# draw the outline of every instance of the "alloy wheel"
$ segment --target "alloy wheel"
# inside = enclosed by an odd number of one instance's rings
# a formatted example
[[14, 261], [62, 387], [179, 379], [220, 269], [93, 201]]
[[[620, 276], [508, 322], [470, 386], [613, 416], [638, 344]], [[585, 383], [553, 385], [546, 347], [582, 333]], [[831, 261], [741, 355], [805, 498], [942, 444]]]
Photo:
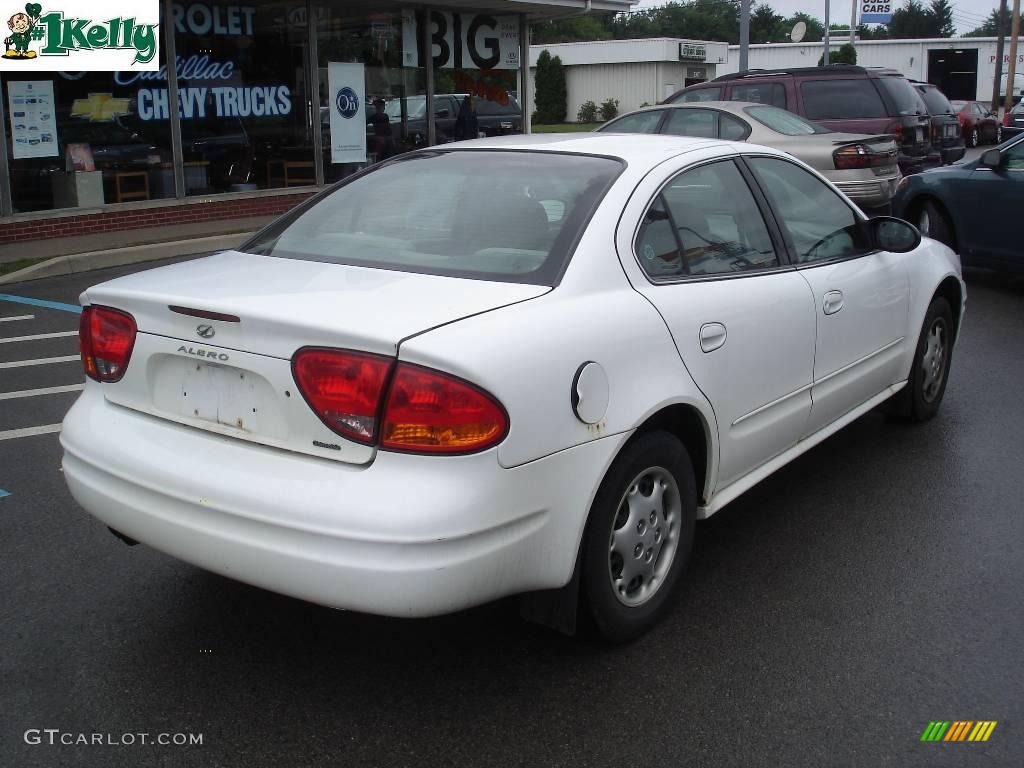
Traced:
[[922, 358], [922, 397], [927, 404], [933, 402], [940, 392], [944, 379], [947, 362], [947, 340], [946, 325], [942, 317], [937, 317], [928, 332], [925, 349]]
[[670, 570], [678, 549], [682, 510], [682, 502], [679, 488], [672, 474], [662, 467], [650, 467], [636, 476], [628, 486], [620, 500], [609, 537], [608, 572], [614, 594], [621, 603], [630, 607], [642, 606], [658, 591]]

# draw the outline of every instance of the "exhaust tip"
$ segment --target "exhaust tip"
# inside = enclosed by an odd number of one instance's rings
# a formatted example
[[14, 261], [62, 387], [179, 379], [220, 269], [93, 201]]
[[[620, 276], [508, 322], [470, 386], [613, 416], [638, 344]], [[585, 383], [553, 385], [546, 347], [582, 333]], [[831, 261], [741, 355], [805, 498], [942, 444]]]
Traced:
[[129, 546], [134, 546], [139, 544], [139, 542], [125, 535], [119, 531], [113, 528], [108, 526], [108, 530], [117, 538]]

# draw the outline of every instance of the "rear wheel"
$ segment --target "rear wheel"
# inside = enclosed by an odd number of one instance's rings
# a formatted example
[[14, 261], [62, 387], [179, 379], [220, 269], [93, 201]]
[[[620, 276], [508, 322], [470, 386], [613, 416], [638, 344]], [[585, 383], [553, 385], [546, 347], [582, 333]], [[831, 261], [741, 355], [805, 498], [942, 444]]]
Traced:
[[651, 628], [664, 613], [685, 569], [692, 546], [696, 515], [696, 492], [694, 472], [688, 453], [680, 441], [668, 433], [659, 431], [641, 435], [625, 448], [608, 471], [595, 498], [584, 535], [581, 581], [584, 602], [599, 633], [612, 642], [624, 642], [637, 638]]
[[952, 231], [952, 227], [946, 214], [934, 201], [928, 200], [920, 208], [915, 222], [921, 234], [943, 243], [952, 249], [956, 250]]
[[997, 124], [996, 128], [995, 139], [995, 144], [998, 145], [1002, 143], [1002, 126]]
[[980, 141], [979, 138], [979, 132], [977, 128], [972, 129], [972, 130], [968, 140], [969, 146], [973, 148], [979, 146]]
[[951, 307], [944, 297], [936, 296], [930, 304], [923, 323], [907, 385], [893, 399], [893, 410], [896, 414], [913, 421], [924, 421], [931, 418], [937, 413], [943, 397], [949, 373], [954, 334]]

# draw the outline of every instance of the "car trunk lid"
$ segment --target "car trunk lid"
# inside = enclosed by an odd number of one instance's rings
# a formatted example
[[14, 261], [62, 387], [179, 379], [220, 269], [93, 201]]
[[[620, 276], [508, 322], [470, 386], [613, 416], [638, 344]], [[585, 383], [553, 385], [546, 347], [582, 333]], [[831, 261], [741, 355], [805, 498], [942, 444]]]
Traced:
[[301, 347], [322, 346], [396, 356], [403, 339], [465, 317], [542, 295], [550, 287], [506, 282], [484, 281], [226, 252], [209, 258], [138, 273], [90, 288], [82, 296], [83, 304], [107, 305], [132, 314], [139, 333], [123, 380], [102, 386], [108, 401], [158, 417], [236, 438], [332, 459], [363, 464], [373, 459], [374, 447], [347, 440], [328, 429], [307, 405], [292, 375], [290, 359]]

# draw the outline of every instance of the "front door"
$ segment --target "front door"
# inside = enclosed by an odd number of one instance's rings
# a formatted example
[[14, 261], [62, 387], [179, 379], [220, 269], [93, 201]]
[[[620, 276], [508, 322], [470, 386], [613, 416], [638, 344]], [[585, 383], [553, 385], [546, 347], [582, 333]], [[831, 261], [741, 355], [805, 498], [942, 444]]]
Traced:
[[967, 225], [960, 234], [961, 246], [969, 256], [977, 256], [985, 259], [984, 266], [1006, 266], [1019, 267], [1024, 260], [1021, 247], [1019, 226], [1011, 224], [1021, 212], [1024, 199], [1024, 139], [1001, 151], [1001, 164], [996, 170], [980, 164], [972, 173], [963, 195], [964, 213], [962, 219]]
[[718, 483], [720, 489], [797, 443], [810, 411], [815, 329], [814, 306], [808, 285], [798, 272], [781, 264], [774, 243], [748, 184], [734, 159], [714, 161], [679, 173], [664, 184], [647, 208], [627, 257], [636, 257], [646, 276], [634, 286], [653, 303], [664, 318], [688, 372], [711, 403], [718, 423], [720, 449]]
[[907, 376], [901, 365], [907, 345], [916, 343], [916, 339], [905, 339], [908, 320], [909, 288], [902, 255], [874, 250], [862, 217], [824, 182], [798, 165], [779, 158], [753, 157], [748, 160], [778, 216], [792, 257], [814, 296], [817, 336], [815, 346], [813, 404], [804, 434], [816, 432]]

